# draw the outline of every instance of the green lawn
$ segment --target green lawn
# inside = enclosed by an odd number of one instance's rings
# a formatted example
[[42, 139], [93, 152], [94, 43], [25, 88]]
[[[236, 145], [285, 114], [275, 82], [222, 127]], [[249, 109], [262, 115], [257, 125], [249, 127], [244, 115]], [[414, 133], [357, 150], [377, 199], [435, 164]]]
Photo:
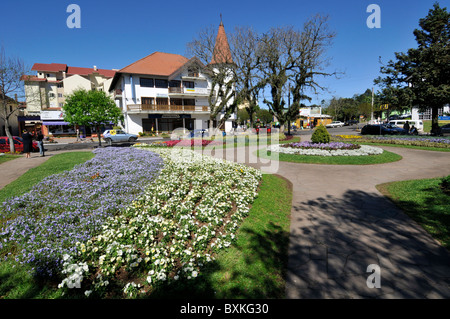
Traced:
[[370, 165], [387, 163], [394, 162], [401, 160], [403, 158], [399, 155], [391, 152], [385, 151], [380, 155], [358, 156], [334, 156], [330, 157], [322, 156], [315, 156], [292, 154], [277, 153], [267, 152], [268, 157], [260, 151], [257, 151], [257, 155], [264, 158], [268, 158], [274, 160], [297, 163], [315, 164], [336, 165]]
[[[425, 120], [423, 121], [424, 127], [424, 131], [425, 133], [429, 133], [431, 130], [431, 125], [432, 121], [430, 120]], [[439, 121], [439, 126], [442, 126], [450, 123], [450, 121]]]
[[72, 169], [75, 165], [80, 164], [94, 157], [93, 152], [68, 152], [55, 155], [50, 158], [39, 166], [31, 169], [17, 179], [0, 190], [0, 203], [10, 197], [19, 195], [27, 192], [37, 183], [47, 176], [55, 174]]
[[441, 178], [416, 180], [396, 182], [378, 185], [377, 188], [381, 193], [388, 197], [409, 216], [423, 227], [430, 235], [441, 243], [445, 248], [450, 249], [450, 195], [444, 193], [440, 187]]
[[1, 164], [8, 161], [19, 158], [20, 157], [22, 156], [18, 155], [5, 154], [5, 155], [0, 156], [0, 164]]

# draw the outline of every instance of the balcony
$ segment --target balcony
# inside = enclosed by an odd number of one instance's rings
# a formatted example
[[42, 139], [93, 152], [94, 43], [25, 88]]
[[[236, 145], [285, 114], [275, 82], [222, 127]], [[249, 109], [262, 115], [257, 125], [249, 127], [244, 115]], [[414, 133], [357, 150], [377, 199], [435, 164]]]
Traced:
[[134, 104], [132, 105], [127, 105], [128, 112], [133, 113], [143, 113], [164, 112], [162, 113], [171, 112], [186, 112], [193, 113], [191, 112], [209, 113], [209, 106], [177, 105], [162, 105], [140, 104]]
[[173, 96], [176, 95], [198, 96], [209, 96], [211, 92], [211, 89], [203, 88], [196, 88], [176, 87], [169, 87], [169, 94]]

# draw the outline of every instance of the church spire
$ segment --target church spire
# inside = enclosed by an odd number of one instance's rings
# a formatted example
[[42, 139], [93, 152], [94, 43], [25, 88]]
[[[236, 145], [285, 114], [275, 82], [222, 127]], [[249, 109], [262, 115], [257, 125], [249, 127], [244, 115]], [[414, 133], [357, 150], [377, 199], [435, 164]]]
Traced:
[[233, 61], [230, 48], [225, 31], [222, 19], [222, 14], [220, 14], [220, 23], [216, 39], [216, 41], [211, 64], [233, 64]]

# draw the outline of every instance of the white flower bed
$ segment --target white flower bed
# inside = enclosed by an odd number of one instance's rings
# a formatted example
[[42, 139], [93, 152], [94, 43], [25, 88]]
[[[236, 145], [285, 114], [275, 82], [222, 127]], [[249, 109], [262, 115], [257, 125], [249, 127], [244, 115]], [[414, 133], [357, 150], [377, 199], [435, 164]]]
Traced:
[[109, 283], [119, 275], [131, 278], [138, 274], [142, 280], [138, 284], [128, 280], [122, 291], [132, 298], [138, 293], [148, 291], [158, 283], [182, 278], [191, 279], [199, 276], [202, 266], [214, 259], [215, 254], [231, 245], [242, 220], [248, 215], [251, 204], [257, 196], [257, 189], [262, 176], [260, 171], [246, 166], [213, 158], [185, 149], [147, 148], [153, 152], [160, 154], [164, 161], [164, 167], [161, 171], [158, 179], [150, 184], [142, 197], [134, 201], [124, 214], [109, 218], [103, 226], [103, 232], [86, 242], [77, 244], [78, 255], [70, 257], [65, 270], [68, 276], [59, 287], [64, 287], [75, 278], [83, 282], [82, 286], [88, 296], [94, 291], [100, 294], [106, 290]]
[[273, 145], [268, 147], [268, 151], [272, 152], [290, 154], [306, 155], [315, 156], [358, 156], [379, 155], [383, 153], [383, 149], [376, 147], [371, 146], [363, 145], [358, 149], [354, 150], [332, 150], [310, 149], [303, 149], [299, 148], [283, 147], [280, 145]]

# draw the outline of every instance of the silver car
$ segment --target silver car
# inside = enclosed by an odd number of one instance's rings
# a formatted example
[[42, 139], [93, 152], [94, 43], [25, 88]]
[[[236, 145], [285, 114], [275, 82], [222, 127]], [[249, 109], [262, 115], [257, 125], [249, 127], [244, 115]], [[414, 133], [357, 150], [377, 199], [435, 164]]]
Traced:
[[138, 137], [138, 135], [132, 134], [127, 133], [122, 130], [117, 130], [111, 129], [113, 130], [107, 130], [103, 133], [103, 137], [104, 141], [110, 145], [113, 143], [123, 143], [130, 142], [132, 143], [137, 141]]

